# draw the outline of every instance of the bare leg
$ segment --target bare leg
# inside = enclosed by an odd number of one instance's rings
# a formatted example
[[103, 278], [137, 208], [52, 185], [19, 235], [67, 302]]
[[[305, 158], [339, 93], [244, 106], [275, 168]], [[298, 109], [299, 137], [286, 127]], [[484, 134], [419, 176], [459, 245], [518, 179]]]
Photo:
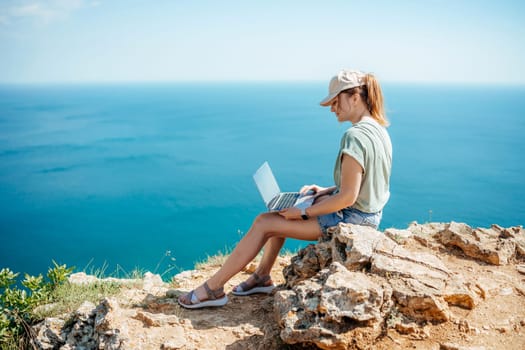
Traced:
[[[214, 290], [220, 288], [230, 279], [244, 268], [258, 253], [262, 248], [271, 238], [276, 237], [282, 239], [282, 241], [275, 241], [270, 244], [270, 249], [266, 257], [263, 257], [271, 267], [277, 256], [279, 250], [286, 237], [304, 240], [316, 240], [322, 233], [316, 219], [312, 218], [308, 220], [287, 220], [276, 213], [266, 213], [258, 216], [253, 223], [250, 229], [237, 245], [221, 268], [208, 280], [209, 287]], [[206, 293], [203, 287], [201, 286], [195, 290], [196, 296], [201, 300], [206, 299]]]
[[264, 247], [263, 256], [256, 271], [260, 276], [264, 276], [269, 274], [286, 239], [282, 237], [271, 237], [267, 242]]
[[[285, 237], [271, 237], [264, 246], [264, 251], [263, 256], [255, 272], [260, 276], [264, 276], [269, 275], [274, 264], [285, 241]], [[325, 195], [317, 198], [314, 202], [318, 203], [329, 198], [331, 195]], [[255, 282], [255, 278], [251, 277], [246, 281], [249, 285]], [[268, 281], [268, 284], [271, 284], [271, 281]]]
[[[271, 270], [274, 264], [285, 241], [285, 238], [281, 237], [270, 237], [264, 246], [263, 251], [264, 252], [261, 260], [258, 266], [255, 271], [259, 277], [264, 277], [270, 274]], [[246, 282], [248, 286], [253, 286], [256, 282], [256, 280], [252, 274], [245, 282]], [[273, 284], [272, 280], [270, 279], [263, 285], [268, 286]]]
[[[212, 289], [223, 286], [232, 277], [243, 269], [258, 253], [270, 238], [276, 237], [281, 238], [287, 237], [305, 240], [315, 240], [321, 235], [321, 231], [316, 219], [306, 220], [287, 220], [276, 213], [266, 213], [258, 216], [245, 236], [239, 243], [224, 264], [216, 274], [209, 279], [208, 283]], [[272, 248], [272, 256], [275, 252]]]

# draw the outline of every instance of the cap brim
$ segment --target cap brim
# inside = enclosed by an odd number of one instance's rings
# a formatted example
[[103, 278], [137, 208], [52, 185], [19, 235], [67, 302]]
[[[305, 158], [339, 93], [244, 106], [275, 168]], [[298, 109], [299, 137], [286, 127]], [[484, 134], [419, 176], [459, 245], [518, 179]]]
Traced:
[[320, 102], [321, 107], [322, 106], [330, 106], [332, 101], [337, 95], [337, 92], [336, 94], [331, 94], [329, 95], [324, 99]]

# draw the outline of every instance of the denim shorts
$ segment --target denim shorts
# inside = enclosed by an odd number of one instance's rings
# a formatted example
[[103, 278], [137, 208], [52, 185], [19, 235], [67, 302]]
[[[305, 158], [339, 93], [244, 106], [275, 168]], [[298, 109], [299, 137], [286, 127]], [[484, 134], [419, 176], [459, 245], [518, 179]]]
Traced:
[[323, 235], [327, 235], [327, 229], [338, 224], [342, 222], [346, 223], [362, 225], [369, 226], [376, 228], [378, 227], [382, 217], [382, 211], [374, 213], [366, 213], [358, 210], [354, 208], [346, 208], [340, 211], [324, 215], [318, 216], [317, 218], [322, 231]]

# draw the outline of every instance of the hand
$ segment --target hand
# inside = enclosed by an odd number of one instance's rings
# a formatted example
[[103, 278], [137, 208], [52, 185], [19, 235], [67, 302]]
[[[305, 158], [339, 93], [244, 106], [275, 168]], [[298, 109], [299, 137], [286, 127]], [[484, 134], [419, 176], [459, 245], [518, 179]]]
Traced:
[[278, 212], [279, 215], [283, 217], [287, 220], [295, 220], [302, 219], [301, 214], [301, 210], [298, 208], [294, 207], [290, 207], [290, 208], [283, 209]]
[[304, 195], [311, 191], [313, 194], [317, 194], [317, 193], [326, 189], [326, 188], [313, 184], [309, 185], [306, 185], [301, 188], [299, 192], [300, 192], [301, 195]]

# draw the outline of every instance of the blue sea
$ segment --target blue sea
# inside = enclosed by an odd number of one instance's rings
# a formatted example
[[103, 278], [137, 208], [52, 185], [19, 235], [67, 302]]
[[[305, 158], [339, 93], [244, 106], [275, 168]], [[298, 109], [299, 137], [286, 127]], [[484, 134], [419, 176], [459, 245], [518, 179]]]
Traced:
[[[33, 274], [46, 272], [52, 261], [76, 267], [77, 271], [103, 268], [106, 273], [126, 274], [135, 268], [170, 274], [193, 267], [194, 263], [233, 246], [249, 228], [252, 219], [265, 208], [251, 176], [263, 161], [269, 161], [282, 190], [295, 190], [304, 184], [333, 185], [332, 173], [340, 137], [351, 124], [339, 124], [330, 111], [317, 105], [327, 90], [325, 82], [263, 83], [233, 83], [172, 83], [0, 85], [0, 267]], [[410, 222], [464, 222], [477, 227], [522, 225], [525, 221], [525, 86], [384, 84], [384, 91], [394, 152], [390, 201], [384, 211], [381, 228], [406, 228]], [[309, 242], [288, 241], [285, 247], [294, 250]]]

